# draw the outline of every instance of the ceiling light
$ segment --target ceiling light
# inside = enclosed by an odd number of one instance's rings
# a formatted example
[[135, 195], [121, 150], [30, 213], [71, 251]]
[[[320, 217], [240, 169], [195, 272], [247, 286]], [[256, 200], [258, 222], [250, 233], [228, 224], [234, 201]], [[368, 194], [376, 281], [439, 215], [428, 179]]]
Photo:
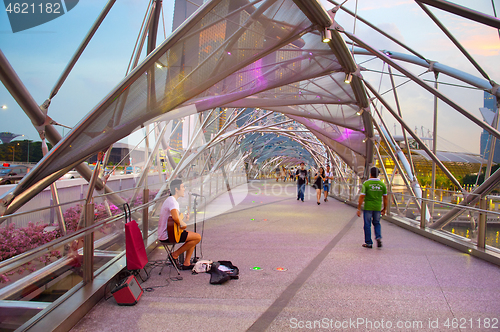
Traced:
[[327, 43], [331, 41], [332, 36], [331, 32], [328, 28], [324, 28], [324, 30], [322, 32], [322, 41], [323, 43]]
[[350, 73], [346, 73], [346, 75], [344, 81], [346, 84], [350, 84], [352, 80], [352, 74]]
[[364, 111], [364, 110], [365, 109], [361, 108], [355, 113], [358, 115], [362, 115]]
[[2, 105], [1, 108], [3, 109], [7, 109], [7, 106], [6, 105]]

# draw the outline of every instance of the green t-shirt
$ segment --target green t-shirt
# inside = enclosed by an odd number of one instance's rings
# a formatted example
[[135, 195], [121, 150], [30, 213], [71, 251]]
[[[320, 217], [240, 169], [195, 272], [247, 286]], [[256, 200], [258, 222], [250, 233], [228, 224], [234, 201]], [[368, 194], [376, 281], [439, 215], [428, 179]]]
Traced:
[[376, 178], [371, 178], [363, 183], [361, 191], [361, 195], [365, 195], [364, 202], [364, 210], [371, 211], [382, 211], [382, 196], [387, 195], [387, 189], [384, 183], [380, 179]]

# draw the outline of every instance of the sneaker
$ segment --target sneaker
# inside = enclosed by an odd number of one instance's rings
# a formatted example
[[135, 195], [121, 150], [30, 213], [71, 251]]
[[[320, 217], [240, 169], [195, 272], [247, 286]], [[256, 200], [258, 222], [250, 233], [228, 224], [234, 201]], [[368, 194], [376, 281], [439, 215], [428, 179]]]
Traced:
[[377, 243], [377, 247], [382, 247], [382, 243], [381, 239], [376, 239]]
[[303, 202], [304, 202], [303, 198], [302, 201]]
[[299, 200], [299, 198], [296, 199]]
[[320, 202], [317, 202], [317, 205], [320, 205]]
[[367, 248], [372, 248], [372, 244], [366, 244], [366, 243], [361, 246]]
[[328, 200], [325, 198], [324, 201], [325, 202]]

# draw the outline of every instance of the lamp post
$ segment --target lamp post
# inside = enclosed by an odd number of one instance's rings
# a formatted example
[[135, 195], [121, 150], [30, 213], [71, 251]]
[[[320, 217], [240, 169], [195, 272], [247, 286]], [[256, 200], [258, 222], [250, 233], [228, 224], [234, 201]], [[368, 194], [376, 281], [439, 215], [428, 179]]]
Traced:
[[[13, 155], [12, 162], [14, 163], [15, 148], [16, 145], [15, 143], [12, 148], [13, 150]], [[20, 144], [18, 143], [17, 143], [18, 146]]]
[[28, 135], [24, 135], [24, 134], [21, 136], [25, 137], [29, 138], [28, 139], [27, 156], [27, 163], [29, 163], [29, 149], [30, 139]]

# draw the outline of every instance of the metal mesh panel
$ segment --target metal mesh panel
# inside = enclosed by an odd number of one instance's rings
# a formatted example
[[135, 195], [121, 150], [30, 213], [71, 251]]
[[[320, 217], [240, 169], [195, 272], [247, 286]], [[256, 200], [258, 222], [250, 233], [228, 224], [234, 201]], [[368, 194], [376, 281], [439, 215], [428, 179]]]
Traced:
[[[281, 1], [263, 1], [252, 7], [245, 1], [224, 1], [206, 3], [190, 21], [166, 41], [75, 127], [23, 181], [16, 192], [62, 168], [105, 148], [114, 142], [128, 135], [144, 123], [173, 109], [210, 88], [227, 90], [220, 81], [265, 56], [296, 39], [312, 24], [291, 0]], [[254, 45], [237, 56], [240, 46], [244, 46], [250, 42]], [[218, 34], [207, 43], [204, 36], [212, 33]], [[148, 101], [148, 90], [154, 91]], [[247, 13], [242, 12], [244, 7]]]

